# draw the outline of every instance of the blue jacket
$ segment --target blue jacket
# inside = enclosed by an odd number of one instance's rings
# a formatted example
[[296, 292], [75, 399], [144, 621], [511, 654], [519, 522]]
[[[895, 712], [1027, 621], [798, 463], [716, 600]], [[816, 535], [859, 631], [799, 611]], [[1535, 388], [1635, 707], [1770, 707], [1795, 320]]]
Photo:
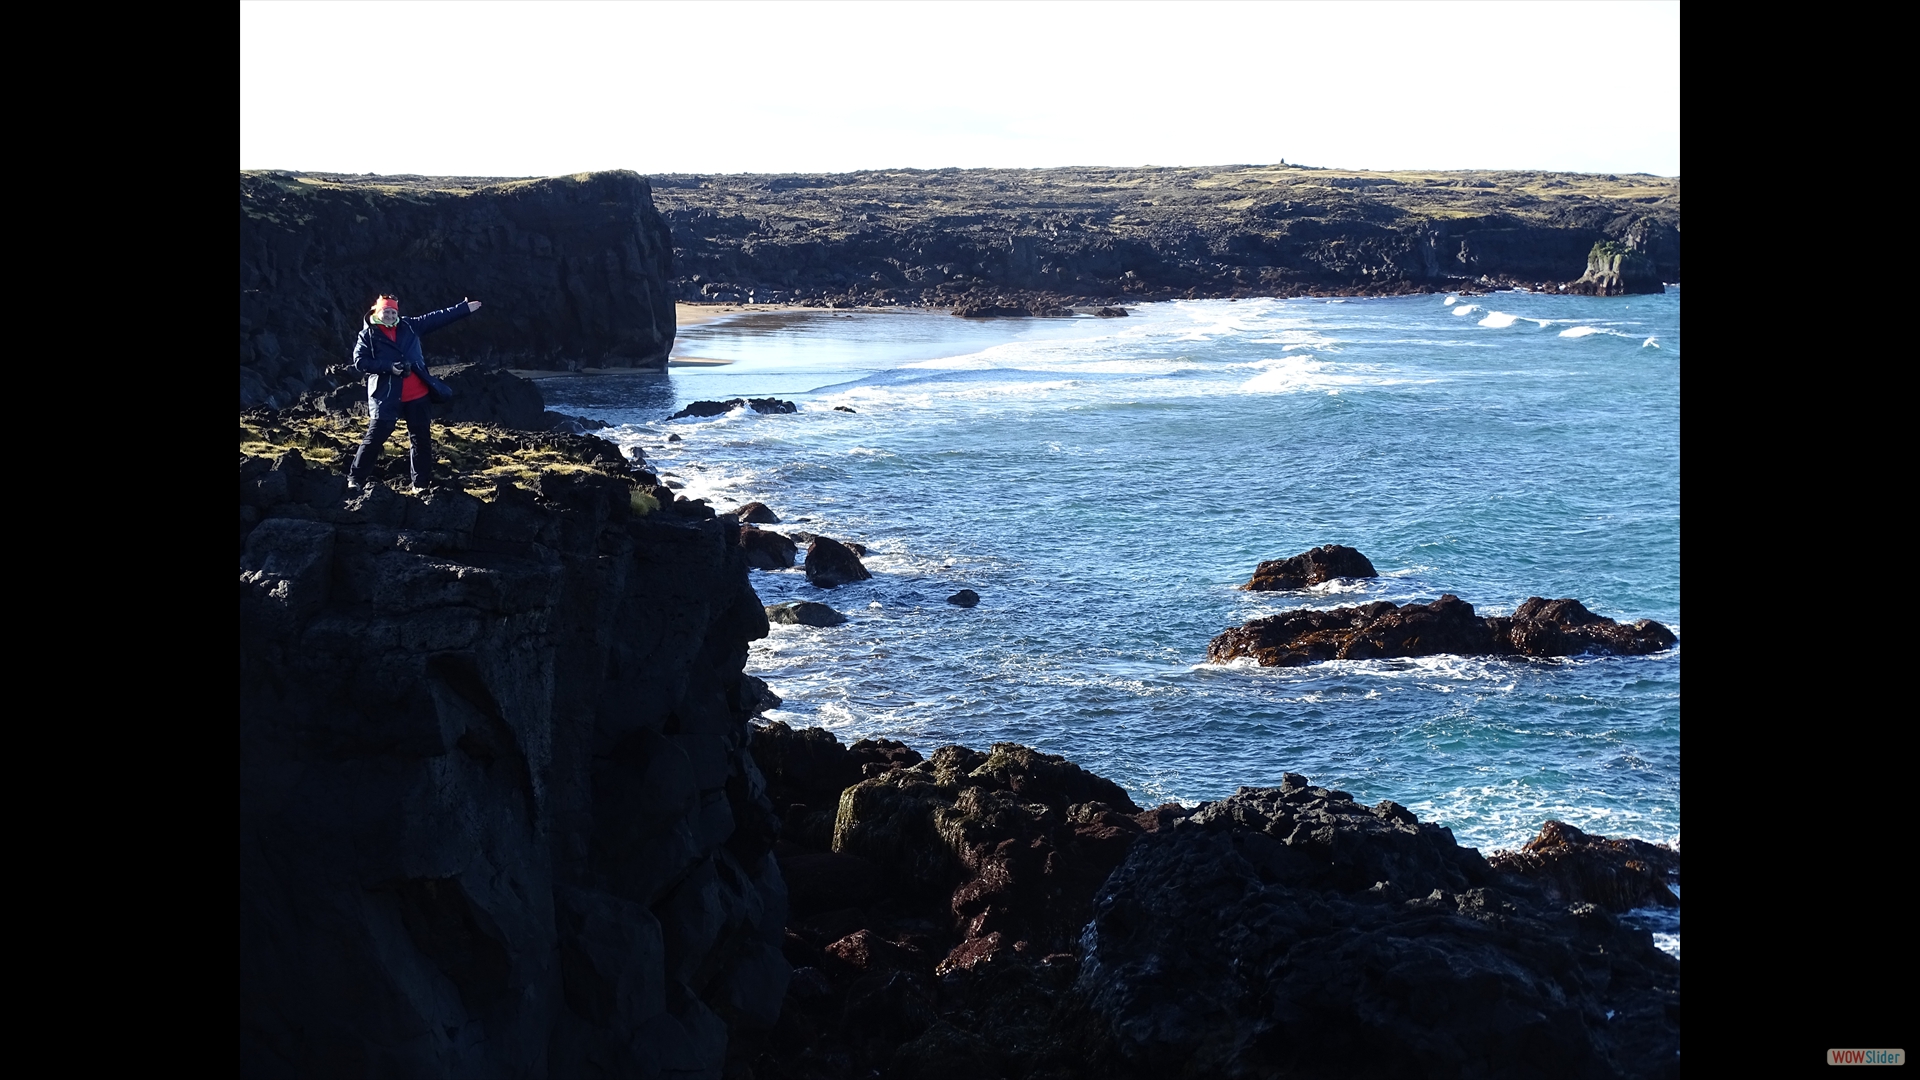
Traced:
[[416, 370], [424, 376], [428, 372], [419, 337], [472, 314], [469, 307], [463, 302], [444, 309], [400, 320], [394, 340], [389, 340], [381, 327], [370, 318], [357, 337], [353, 352], [353, 367], [368, 374], [367, 385], [370, 404], [389, 405], [398, 403], [406, 372], [396, 376], [391, 373], [395, 363], [404, 364], [408, 372]]

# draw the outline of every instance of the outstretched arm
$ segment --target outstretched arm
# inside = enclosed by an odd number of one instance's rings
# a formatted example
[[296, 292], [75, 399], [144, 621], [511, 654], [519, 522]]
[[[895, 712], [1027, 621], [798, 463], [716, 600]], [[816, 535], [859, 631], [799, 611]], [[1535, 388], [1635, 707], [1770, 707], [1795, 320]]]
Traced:
[[416, 332], [424, 335], [469, 315], [481, 306], [480, 301], [466, 300], [461, 303], [436, 311], [411, 318], [411, 322]]

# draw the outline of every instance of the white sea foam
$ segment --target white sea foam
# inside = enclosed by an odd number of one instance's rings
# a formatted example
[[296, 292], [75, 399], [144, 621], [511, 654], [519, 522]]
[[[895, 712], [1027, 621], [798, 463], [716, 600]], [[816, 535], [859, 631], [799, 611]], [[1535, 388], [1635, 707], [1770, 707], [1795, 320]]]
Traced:
[[1558, 336], [1564, 338], [1580, 338], [1605, 333], [1601, 328], [1582, 324], [1560, 332]]
[[1478, 325], [1494, 328], [1505, 328], [1513, 325], [1519, 317], [1511, 314], [1497, 311], [1491, 311], [1480, 321]]
[[1649, 336], [1642, 342], [1642, 348], [1650, 347], [1659, 348], [1657, 341], [1657, 337], [1653, 336]]
[[1451, 306], [1457, 304], [1459, 301], [1459, 297], [1453, 295], [1449, 295], [1444, 299], [1443, 304], [1447, 306]]
[[1480, 310], [1477, 305], [1469, 304], [1463, 304], [1453, 308], [1452, 314], [1456, 316], [1464, 316], [1476, 310]]

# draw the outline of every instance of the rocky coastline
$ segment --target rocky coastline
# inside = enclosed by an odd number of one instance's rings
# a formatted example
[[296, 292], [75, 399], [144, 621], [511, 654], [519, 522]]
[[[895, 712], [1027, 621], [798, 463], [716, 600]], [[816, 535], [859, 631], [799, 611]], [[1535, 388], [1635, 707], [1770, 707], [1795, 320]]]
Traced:
[[[653, 197], [673, 233], [676, 297], [688, 302], [773, 303], [836, 307], [921, 306], [967, 315], [1060, 315], [1153, 300], [1271, 296], [1374, 296], [1516, 288], [1573, 293], [1655, 292], [1680, 278], [1680, 192], [1677, 178], [1526, 172], [1370, 172], [1284, 165], [1201, 168], [1112, 168], [892, 170], [838, 174], [654, 176]], [[1632, 274], [1589, 265], [1601, 250], [1630, 258]]]
[[[344, 486], [351, 403], [313, 393], [295, 407], [241, 413], [242, 1072], [247, 1075], [605, 1075], [788, 1078], [1287, 1076], [1309, 1071], [1356, 1075], [1668, 1076], [1679, 1069], [1679, 965], [1620, 913], [1677, 902], [1678, 850], [1546, 824], [1533, 844], [1489, 860], [1391, 801], [1369, 807], [1299, 776], [1204, 805], [1141, 808], [1115, 783], [1027, 746], [916, 748], [765, 721], [779, 695], [745, 671], [748, 646], [777, 620], [830, 623], [826, 604], [762, 607], [750, 568], [807, 546], [807, 574], [824, 588], [866, 575], [858, 542], [767, 530], [779, 517], [762, 504], [720, 514], [541, 402], [533, 385], [483, 365], [459, 372], [469, 393], [439, 434], [447, 483], [423, 496]], [[1360, 553], [1329, 547], [1263, 567], [1271, 581], [1372, 570]]]
[[435, 357], [531, 370], [664, 369], [676, 333], [674, 302], [843, 308], [931, 307], [965, 317], [1125, 315], [1126, 305], [1167, 299], [1475, 293], [1514, 288], [1601, 296], [1660, 291], [1680, 278], [1680, 198], [1677, 178], [1524, 172], [1372, 173], [1284, 165], [1202, 168], [885, 171], [826, 175], [642, 176], [622, 171], [524, 179], [247, 172], [240, 174], [240, 408], [281, 407], [359, 380], [343, 366], [374, 292], [396, 292], [409, 314], [475, 297], [495, 307], [434, 336]]

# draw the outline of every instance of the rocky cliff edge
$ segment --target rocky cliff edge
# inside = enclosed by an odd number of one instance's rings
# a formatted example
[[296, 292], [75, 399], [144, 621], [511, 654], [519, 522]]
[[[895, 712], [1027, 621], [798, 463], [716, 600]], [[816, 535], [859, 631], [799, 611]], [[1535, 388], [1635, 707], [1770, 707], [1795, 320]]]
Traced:
[[328, 368], [347, 363], [370, 302], [382, 292], [399, 296], [406, 314], [418, 314], [472, 298], [488, 304], [479, 314], [432, 335], [425, 343], [431, 363], [479, 362], [525, 368], [571, 370], [583, 367], [663, 367], [674, 340], [671, 234], [655, 208], [648, 180], [625, 170], [526, 180], [352, 176], [265, 171], [240, 174], [240, 408], [289, 405], [306, 392], [332, 389]]

